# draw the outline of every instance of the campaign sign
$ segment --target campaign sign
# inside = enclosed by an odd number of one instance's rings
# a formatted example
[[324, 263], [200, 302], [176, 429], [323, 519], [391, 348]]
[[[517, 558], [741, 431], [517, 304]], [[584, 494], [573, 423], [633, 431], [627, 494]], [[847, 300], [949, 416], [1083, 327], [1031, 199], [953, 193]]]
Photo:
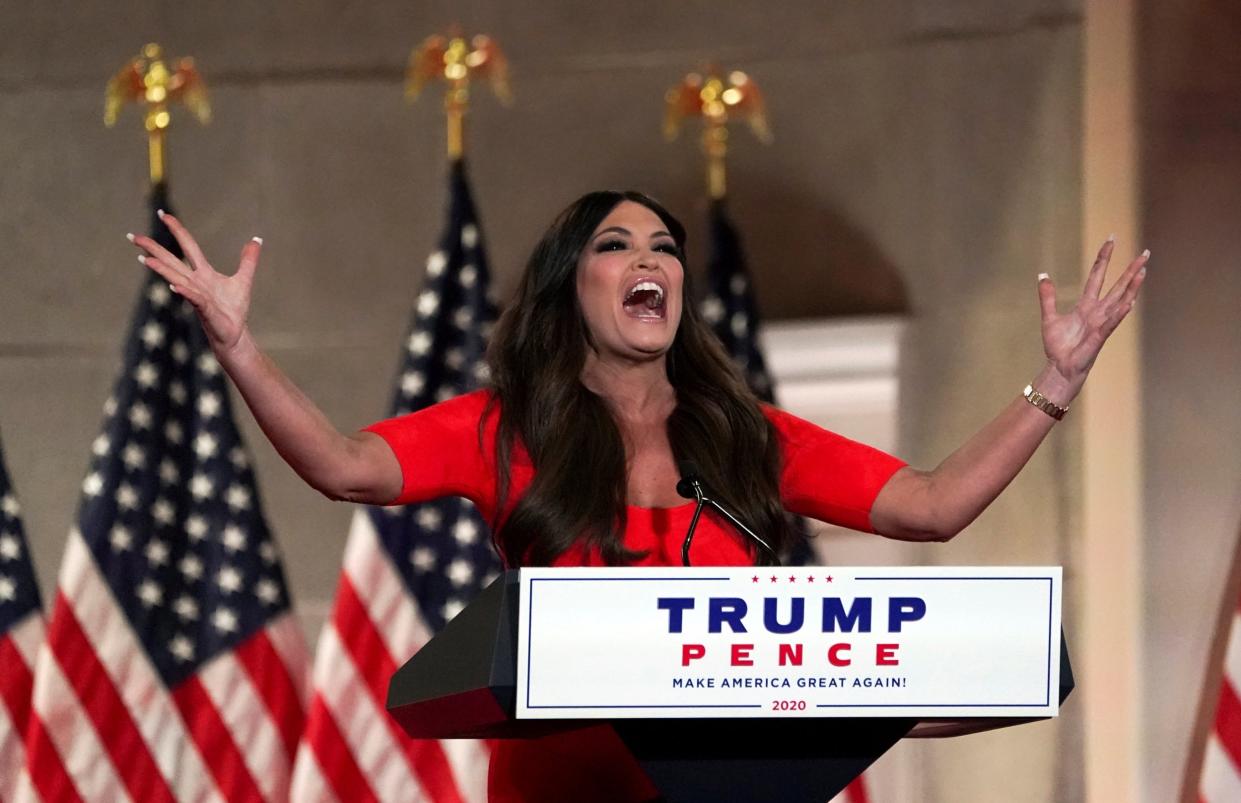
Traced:
[[1061, 567], [853, 567], [729, 568], [659, 568], [521, 569], [517, 717], [526, 719], [911, 716], [916, 717], [1049, 717], [1058, 712], [1061, 600]]

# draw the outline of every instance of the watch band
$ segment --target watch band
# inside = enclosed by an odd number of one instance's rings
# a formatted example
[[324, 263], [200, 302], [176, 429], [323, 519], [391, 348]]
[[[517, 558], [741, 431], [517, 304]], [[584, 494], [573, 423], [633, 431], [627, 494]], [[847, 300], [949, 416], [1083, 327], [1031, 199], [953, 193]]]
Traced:
[[1027, 384], [1023, 391], [1023, 396], [1029, 403], [1057, 421], [1062, 420], [1064, 416], [1068, 411], [1069, 407], [1062, 407], [1052, 402], [1030, 384]]

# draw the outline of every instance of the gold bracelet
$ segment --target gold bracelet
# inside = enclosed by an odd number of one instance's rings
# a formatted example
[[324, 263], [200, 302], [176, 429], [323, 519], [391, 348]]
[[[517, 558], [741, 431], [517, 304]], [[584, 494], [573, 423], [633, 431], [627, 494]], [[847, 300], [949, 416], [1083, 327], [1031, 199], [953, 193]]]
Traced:
[[1069, 407], [1062, 407], [1052, 402], [1030, 384], [1026, 385], [1023, 391], [1023, 396], [1029, 403], [1057, 421], [1061, 420], [1068, 411]]

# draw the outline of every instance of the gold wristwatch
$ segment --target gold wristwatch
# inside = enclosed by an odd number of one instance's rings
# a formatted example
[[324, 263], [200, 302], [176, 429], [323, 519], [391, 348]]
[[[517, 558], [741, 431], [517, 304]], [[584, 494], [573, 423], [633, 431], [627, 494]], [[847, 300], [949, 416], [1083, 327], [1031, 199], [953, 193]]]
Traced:
[[1044, 396], [1041, 392], [1034, 388], [1032, 384], [1027, 384], [1023, 391], [1024, 398], [1031, 404], [1049, 416], [1058, 421], [1062, 419], [1069, 409], [1068, 407], [1062, 407], [1052, 402]]

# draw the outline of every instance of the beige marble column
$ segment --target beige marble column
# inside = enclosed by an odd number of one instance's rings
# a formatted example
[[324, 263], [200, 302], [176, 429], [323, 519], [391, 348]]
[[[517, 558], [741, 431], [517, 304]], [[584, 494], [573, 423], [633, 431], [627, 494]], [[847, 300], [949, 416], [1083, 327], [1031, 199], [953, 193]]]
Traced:
[[[1077, 659], [1078, 680], [1084, 713], [1085, 793], [1088, 801], [1140, 800], [1140, 755], [1141, 509], [1140, 349], [1137, 325], [1131, 319], [1113, 335], [1073, 413], [1082, 434], [1082, 531], [1074, 549], [1078, 573], [1074, 603], [1081, 636]], [[1085, 5], [1084, 50], [1082, 266], [1085, 274], [1103, 240], [1112, 232], [1118, 239], [1112, 273], [1116, 275], [1138, 249], [1138, 170], [1135, 11], [1132, 0], [1089, 0]]]

